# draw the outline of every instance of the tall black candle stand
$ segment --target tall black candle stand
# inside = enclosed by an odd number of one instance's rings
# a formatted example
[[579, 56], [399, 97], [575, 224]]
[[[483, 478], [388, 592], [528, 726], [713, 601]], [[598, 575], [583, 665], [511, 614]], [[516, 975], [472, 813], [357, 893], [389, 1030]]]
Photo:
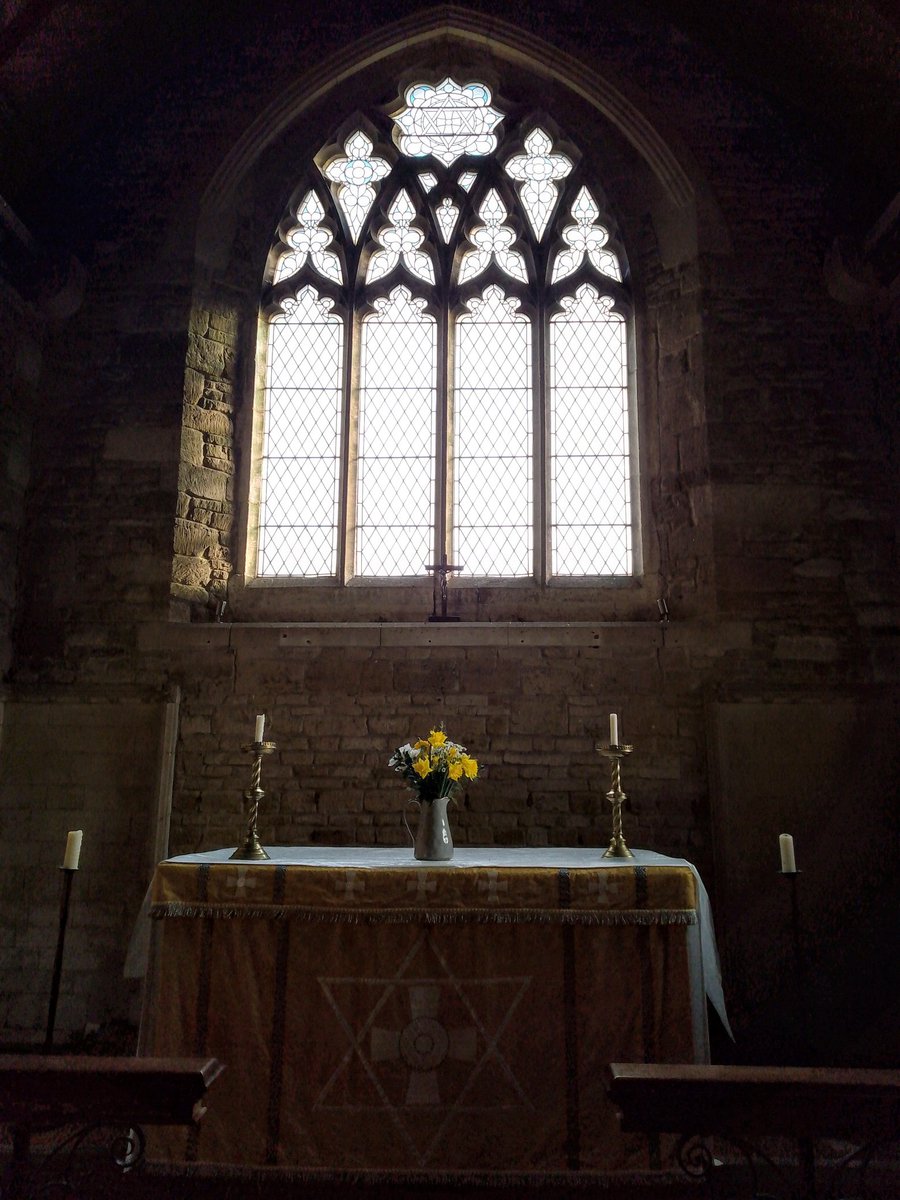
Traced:
[[62, 877], [57, 943], [55, 953], [44, 1047], [45, 1051], [52, 1049], [59, 992], [73, 878], [78, 868], [61, 867]]
[[802, 1061], [797, 1065], [806, 1066], [812, 1065], [811, 1011], [810, 1007], [809, 966], [804, 945], [800, 909], [799, 884], [800, 870], [787, 871], [783, 870], [779, 873], [787, 882], [789, 890], [791, 917], [791, 937], [796, 986], [797, 1019], [798, 1031], [797, 1045]]

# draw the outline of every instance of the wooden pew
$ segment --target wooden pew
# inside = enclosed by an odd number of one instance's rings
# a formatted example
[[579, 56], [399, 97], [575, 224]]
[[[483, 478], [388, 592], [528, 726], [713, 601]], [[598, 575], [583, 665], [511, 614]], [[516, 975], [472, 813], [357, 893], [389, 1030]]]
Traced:
[[[814, 1198], [817, 1193], [816, 1140], [828, 1138], [845, 1140], [861, 1150], [848, 1155], [835, 1166], [843, 1171], [854, 1160], [857, 1167], [868, 1165], [868, 1150], [900, 1139], [900, 1071], [891, 1070], [673, 1064], [610, 1063], [605, 1078], [608, 1095], [619, 1110], [622, 1130], [678, 1134], [686, 1138], [722, 1138], [741, 1149], [747, 1163], [757, 1150], [754, 1139], [772, 1137], [797, 1141], [802, 1197]], [[707, 1155], [702, 1174], [709, 1176], [714, 1161]]]
[[216, 1058], [149, 1058], [16, 1054], [0, 1055], [0, 1124], [9, 1127], [14, 1151], [8, 1172], [10, 1194], [28, 1195], [32, 1137], [37, 1133], [65, 1128], [77, 1131], [69, 1140], [70, 1153], [61, 1171], [68, 1181], [72, 1154], [80, 1145], [78, 1132], [100, 1127], [124, 1132], [126, 1148], [113, 1153], [121, 1170], [135, 1166], [143, 1154], [143, 1125], [195, 1125], [206, 1111], [204, 1101], [208, 1089], [225, 1068]]

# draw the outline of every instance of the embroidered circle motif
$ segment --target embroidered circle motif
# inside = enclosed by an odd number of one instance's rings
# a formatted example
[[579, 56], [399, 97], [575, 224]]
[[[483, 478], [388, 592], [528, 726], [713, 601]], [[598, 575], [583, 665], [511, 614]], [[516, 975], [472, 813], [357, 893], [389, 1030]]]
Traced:
[[443, 1062], [447, 1055], [449, 1040], [445, 1029], [436, 1019], [425, 1017], [416, 1017], [404, 1028], [400, 1036], [400, 1052], [407, 1065], [413, 1070], [422, 1071], [433, 1070]]

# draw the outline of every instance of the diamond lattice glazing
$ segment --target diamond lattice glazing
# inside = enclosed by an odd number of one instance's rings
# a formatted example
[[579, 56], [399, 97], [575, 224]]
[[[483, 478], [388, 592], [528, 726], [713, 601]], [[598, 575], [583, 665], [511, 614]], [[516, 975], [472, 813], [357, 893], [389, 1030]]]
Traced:
[[436, 322], [424, 311], [425, 301], [414, 298], [406, 287], [400, 286], [375, 304], [376, 312], [363, 322], [357, 470], [356, 527], [356, 574], [364, 577], [387, 578], [422, 576], [434, 553], [436, 389]]
[[532, 361], [530, 320], [518, 311], [518, 301], [507, 297], [495, 284], [469, 303], [469, 311], [457, 320], [455, 338], [453, 482], [453, 558], [461, 567], [460, 575], [516, 578], [533, 573]]
[[285, 301], [284, 311], [270, 320], [268, 334], [266, 409], [263, 458], [261, 464], [261, 494], [257, 569], [260, 576], [333, 577], [337, 571], [339, 477], [344, 324], [340, 317], [330, 312], [331, 301], [321, 299], [312, 287], [304, 287], [294, 300]]
[[590, 285], [582, 285], [573, 296], [562, 299], [563, 311], [551, 319], [550, 348], [550, 440], [551, 572], [554, 576], [627, 575], [632, 571], [627, 380], [627, 354], [624, 319], [612, 309], [612, 299], [598, 294]]

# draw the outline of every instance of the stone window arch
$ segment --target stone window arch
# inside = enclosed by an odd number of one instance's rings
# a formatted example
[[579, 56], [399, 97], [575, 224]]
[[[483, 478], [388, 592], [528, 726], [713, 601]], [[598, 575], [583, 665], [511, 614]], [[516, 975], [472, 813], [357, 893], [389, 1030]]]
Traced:
[[[343, 331], [344, 351], [358, 364], [364, 320], [399, 286], [426, 303], [422, 312], [435, 319], [441, 355], [472, 312], [464, 303], [495, 283], [531, 324], [543, 418], [531, 429], [539, 470], [544, 470], [549, 387], [548, 328], [563, 299], [589, 283], [627, 328], [631, 543], [628, 573], [567, 575], [554, 572], [547, 525], [539, 519], [548, 484], [535, 473], [533, 569], [522, 575], [453, 576], [450, 610], [463, 621], [540, 622], [653, 619], [661, 596], [679, 605], [681, 615], [710, 609], [714, 592], [702, 321], [704, 263], [729, 252], [726, 232], [704, 181], [682, 146], [659, 133], [663, 121], [644, 97], [627, 97], [599, 73], [571, 56], [499, 20], [440, 6], [386, 28], [306, 71], [249, 126], [213, 175], [201, 205], [196, 236], [196, 271], [187, 365], [173, 596], [193, 609], [226, 612], [236, 621], [323, 622], [420, 621], [435, 608], [437, 586], [434, 576], [375, 576], [359, 571], [351, 523], [353, 421], [358, 413], [358, 378], [341, 376], [340, 504], [335, 565], [314, 576], [259, 572], [269, 332], [287, 294], [311, 287]], [[466, 193], [459, 178], [469, 164], [439, 165], [437, 193], [427, 193], [418, 177], [432, 168], [402, 153], [394, 117], [414, 84], [436, 85], [446, 79], [485, 84], [502, 115], [493, 159], [478, 188]], [[505, 172], [507, 161], [528, 155], [524, 140], [538, 128], [572, 161], [541, 242], [519, 202], [523, 182]], [[325, 167], [336, 158], [349, 158], [345, 142], [359, 130], [392, 169], [374, 184], [375, 198], [358, 243], [353, 242]], [[478, 277], [458, 285], [462, 256], [478, 248], [473, 227], [491, 224], [477, 212], [492, 187], [497, 191], [529, 275], [519, 282], [492, 261]], [[553, 279], [548, 248], [566, 248], [565, 228], [595, 223], [589, 207], [576, 217], [571, 208], [586, 185], [621, 273], [619, 281], [584, 258], [570, 277]], [[436, 455], [434, 554], [416, 553], [417, 572], [457, 546], [440, 532], [440, 514], [453, 486], [453, 469], [442, 483]], [[407, 249], [381, 278], [367, 280], [368, 264], [393, 241]], [[437, 382], [436, 419], [445, 421], [454, 381], [447, 366]], [[316, 268], [312, 254], [335, 255], [345, 274], [341, 283]], [[431, 256], [434, 284], [414, 275], [412, 250]], [[415, 212], [404, 233], [402, 212], [388, 212], [404, 188]], [[276, 278], [279, 262], [291, 251], [307, 255], [296, 271]], [[461, 209], [449, 243], [441, 231], [451, 204]], [[452, 454], [451, 428], [434, 432]], [[308, 195], [317, 196], [323, 216], [303, 206]]]

